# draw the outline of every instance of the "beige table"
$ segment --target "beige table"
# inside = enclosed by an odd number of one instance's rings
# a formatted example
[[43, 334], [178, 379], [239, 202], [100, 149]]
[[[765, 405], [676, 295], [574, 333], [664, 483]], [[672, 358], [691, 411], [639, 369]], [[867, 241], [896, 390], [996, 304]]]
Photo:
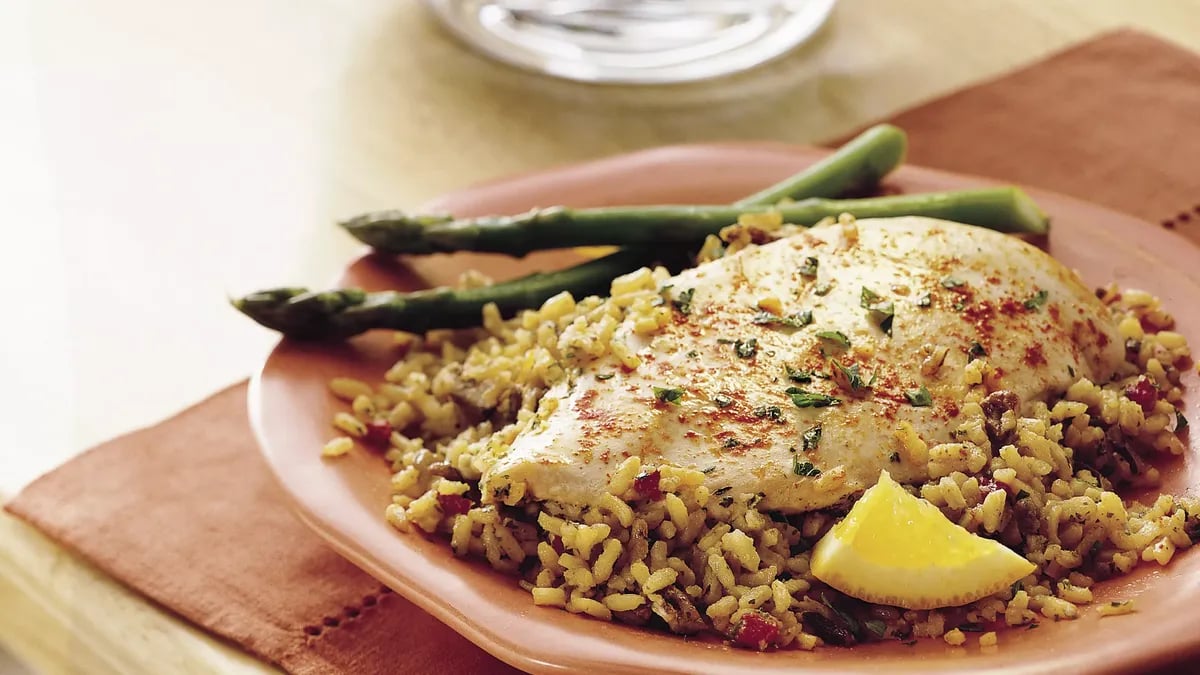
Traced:
[[[596, 88], [542, 79], [484, 61], [450, 41], [411, 0], [106, 0], [9, 0], [0, 4], [0, 278], [5, 291], [0, 328], [0, 500], [90, 444], [155, 420], [250, 372], [273, 339], [227, 308], [225, 294], [283, 282], [322, 284], [357, 248], [328, 224], [336, 217], [372, 207], [413, 206], [443, 191], [503, 174], [665, 143], [750, 138], [805, 142], [823, 139], [1121, 24], [1134, 24], [1200, 51], [1200, 0], [1013, 0], [1002, 4], [985, 0], [844, 0], [820, 37], [780, 63], [726, 82], [669, 89]], [[19, 522], [0, 516], [0, 641], [21, 658], [46, 672], [248, 672], [266, 668], [140, 600]]]

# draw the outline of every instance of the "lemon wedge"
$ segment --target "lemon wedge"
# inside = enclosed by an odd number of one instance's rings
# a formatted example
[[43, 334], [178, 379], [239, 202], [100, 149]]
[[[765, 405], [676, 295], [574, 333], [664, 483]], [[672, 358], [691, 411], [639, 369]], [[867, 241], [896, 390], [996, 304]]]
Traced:
[[945, 517], [937, 507], [908, 493], [883, 470], [877, 484], [866, 491], [843, 520], [832, 528], [815, 546], [810, 564], [813, 575], [837, 590], [866, 601], [912, 609], [926, 609], [963, 605], [1000, 591], [1034, 571], [1035, 565], [998, 542], [974, 535]]

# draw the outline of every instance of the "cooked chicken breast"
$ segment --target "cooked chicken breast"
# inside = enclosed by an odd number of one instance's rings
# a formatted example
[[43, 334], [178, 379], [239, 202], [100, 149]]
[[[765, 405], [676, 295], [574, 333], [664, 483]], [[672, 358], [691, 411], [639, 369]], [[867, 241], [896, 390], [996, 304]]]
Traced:
[[927, 481], [927, 464], [904, 453], [896, 431], [906, 421], [928, 445], [951, 442], [972, 369], [987, 378], [988, 391], [1006, 390], [1001, 403], [1027, 405], [1065, 390], [1078, 376], [1106, 382], [1124, 355], [1111, 314], [1071, 271], [1029, 243], [985, 229], [924, 218], [895, 218], [821, 226], [696, 267], [670, 279], [667, 294], [680, 308], [675, 321], [651, 336], [636, 336], [629, 321], [617, 332], [642, 359], [640, 367], [626, 371], [612, 355], [599, 360], [545, 394], [553, 411], [520, 435], [484, 476], [484, 484], [525, 483], [525, 497], [592, 504], [603, 494], [609, 476], [627, 456], [638, 455], [648, 464], [669, 463], [706, 471], [706, 485], [714, 491], [761, 494], [761, 507], [789, 513], [828, 507], [864, 491], [886, 468], [898, 482]]

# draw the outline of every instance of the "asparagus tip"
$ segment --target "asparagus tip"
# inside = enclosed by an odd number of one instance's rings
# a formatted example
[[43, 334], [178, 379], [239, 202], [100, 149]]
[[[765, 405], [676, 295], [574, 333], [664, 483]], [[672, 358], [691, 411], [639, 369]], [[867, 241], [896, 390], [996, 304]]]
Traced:
[[[344, 229], [357, 239], [377, 250], [393, 253], [432, 253], [422, 233], [428, 226], [453, 220], [452, 216], [444, 214], [431, 214], [411, 215], [399, 210], [386, 210], [361, 214], [338, 223]], [[409, 244], [397, 246], [397, 241]]]
[[259, 324], [293, 338], [306, 339], [320, 339], [341, 336], [339, 332], [340, 326], [336, 319], [341, 312], [364, 301], [366, 293], [359, 289], [342, 289], [317, 293], [304, 288], [289, 287], [263, 290], [230, 300], [234, 307]]

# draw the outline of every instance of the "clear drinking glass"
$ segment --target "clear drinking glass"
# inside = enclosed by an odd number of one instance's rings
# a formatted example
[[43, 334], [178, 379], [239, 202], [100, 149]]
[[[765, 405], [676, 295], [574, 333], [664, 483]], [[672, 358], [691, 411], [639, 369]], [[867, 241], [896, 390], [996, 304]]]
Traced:
[[513, 65], [579, 81], [622, 83], [663, 83], [701, 80], [748, 69], [785, 53], [812, 35], [826, 20], [836, 0], [424, 0], [452, 33], [477, 50]]

